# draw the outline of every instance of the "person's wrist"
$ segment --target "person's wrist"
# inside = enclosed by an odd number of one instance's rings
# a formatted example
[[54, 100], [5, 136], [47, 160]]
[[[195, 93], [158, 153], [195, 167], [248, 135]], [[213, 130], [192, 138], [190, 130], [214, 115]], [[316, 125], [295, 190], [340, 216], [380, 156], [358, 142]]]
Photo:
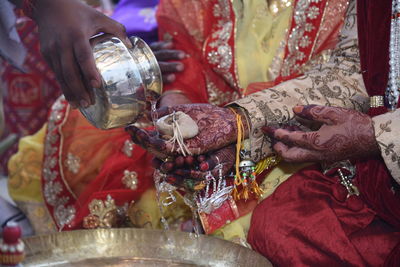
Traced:
[[187, 104], [191, 103], [191, 102], [184, 92], [179, 90], [169, 90], [171, 91], [167, 91], [162, 94], [159, 100], [159, 107], [170, 106], [174, 105]]
[[244, 138], [248, 138], [250, 131], [250, 125], [248, 117], [246, 111], [242, 108], [238, 106], [229, 106], [229, 108], [234, 115], [238, 114], [239, 116], [240, 114], [242, 125], [243, 123], [244, 134]]

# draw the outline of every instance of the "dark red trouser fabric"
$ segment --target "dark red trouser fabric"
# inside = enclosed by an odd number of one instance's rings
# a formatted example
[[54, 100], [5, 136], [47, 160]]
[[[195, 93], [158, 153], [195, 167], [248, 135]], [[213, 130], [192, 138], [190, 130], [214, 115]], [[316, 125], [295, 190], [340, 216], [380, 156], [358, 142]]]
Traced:
[[386, 262], [386, 266], [397, 266], [399, 248], [398, 243], [400, 239], [400, 203], [399, 194], [394, 194], [392, 190], [392, 180], [382, 160], [378, 159], [374, 159], [357, 163], [357, 174], [355, 181], [361, 192], [361, 196], [346, 198], [348, 192], [339, 182], [339, 178], [324, 176], [316, 165], [306, 168], [295, 174], [279, 187], [271, 196], [260, 203], [254, 211], [248, 237], [248, 241], [254, 249], [264, 255], [277, 266], [382, 266]]

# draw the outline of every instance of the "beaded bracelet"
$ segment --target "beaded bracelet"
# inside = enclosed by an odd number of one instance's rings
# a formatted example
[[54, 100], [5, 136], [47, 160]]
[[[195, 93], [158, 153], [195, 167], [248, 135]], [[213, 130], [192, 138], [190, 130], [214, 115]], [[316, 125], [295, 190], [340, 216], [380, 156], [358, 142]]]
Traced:
[[33, 12], [35, 7], [36, 1], [37, 0], [23, 0], [22, 7], [22, 9], [26, 17], [33, 18]]

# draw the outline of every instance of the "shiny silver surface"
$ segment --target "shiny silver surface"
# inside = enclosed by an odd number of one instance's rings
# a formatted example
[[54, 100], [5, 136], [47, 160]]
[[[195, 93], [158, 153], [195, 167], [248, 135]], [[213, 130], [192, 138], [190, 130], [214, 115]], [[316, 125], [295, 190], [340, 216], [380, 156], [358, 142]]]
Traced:
[[32, 237], [24, 239], [26, 247], [26, 258], [23, 266], [94, 266], [98, 267], [105, 266], [212, 266], [239, 266], [264, 267], [273, 266], [267, 259], [253, 251], [237, 244], [212, 237], [202, 235], [197, 238], [187, 233], [181, 232], [128, 228], [130, 229], [105, 229], [70, 231], [41, 236]]
[[162, 82], [161, 73], [156, 59], [151, 50], [144, 41], [137, 37], [131, 37], [133, 48], [129, 49], [117, 38], [104, 35], [96, 38], [92, 40], [93, 52], [96, 64], [102, 78], [102, 87], [98, 89], [94, 89], [95, 104], [87, 108], [80, 108], [83, 115], [96, 127], [102, 129], [108, 129], [127, 126], [135, 121], [138, 117], [146, 108], [146, 101], [155, 101], [161, 93], [162, 89]]

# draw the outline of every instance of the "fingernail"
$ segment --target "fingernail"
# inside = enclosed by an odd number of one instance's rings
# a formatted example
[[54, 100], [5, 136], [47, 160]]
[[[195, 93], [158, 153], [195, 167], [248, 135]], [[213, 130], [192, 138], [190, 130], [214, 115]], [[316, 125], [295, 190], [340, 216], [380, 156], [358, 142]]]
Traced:
[[301, 113], [303, 111], [304, 107], [302, 106], [297, 106], [293, 107], [293, 112], [296, 113]]
[[186, 57], [185, 53], [181, 52], [178, 54], [178, 58], [180, 59], [184, 59]]
[[161, 46], [164, 48], [171, 48], [172, 46], [172, 42], [171, 41], [167, 41]]
[[174, 74], [170, 74], [167, 76], [167, 80], [170, 82], [173, 82], [175, 80], [176, 76]]
[[263, 126], [265, 127], [262, 127], [263, 132], [266, 134], [270, 136], [274, 136], [276, 129], [276, 128], [271, 127], [267, 126]]
[[98, 80], [91, 80], [90, 83], [91, 87], [94, 88], [99, 88], [100, 86], [100, 82], [99, 84]]
[[125, 44], [128, 48], [132, 48], [133, 46], [129, 38], [127, 37], [125, 39], [125, 43], [127, 44]]
[[183, 71], [184, 69], [184, 65], [180, 63], [179, 62], [176, 66], [177, 71]]
[[81, 101], [80, 99], [80, 107], [86, 108], [90, 106], [89, 105], [87, 101], [82, 99]]

